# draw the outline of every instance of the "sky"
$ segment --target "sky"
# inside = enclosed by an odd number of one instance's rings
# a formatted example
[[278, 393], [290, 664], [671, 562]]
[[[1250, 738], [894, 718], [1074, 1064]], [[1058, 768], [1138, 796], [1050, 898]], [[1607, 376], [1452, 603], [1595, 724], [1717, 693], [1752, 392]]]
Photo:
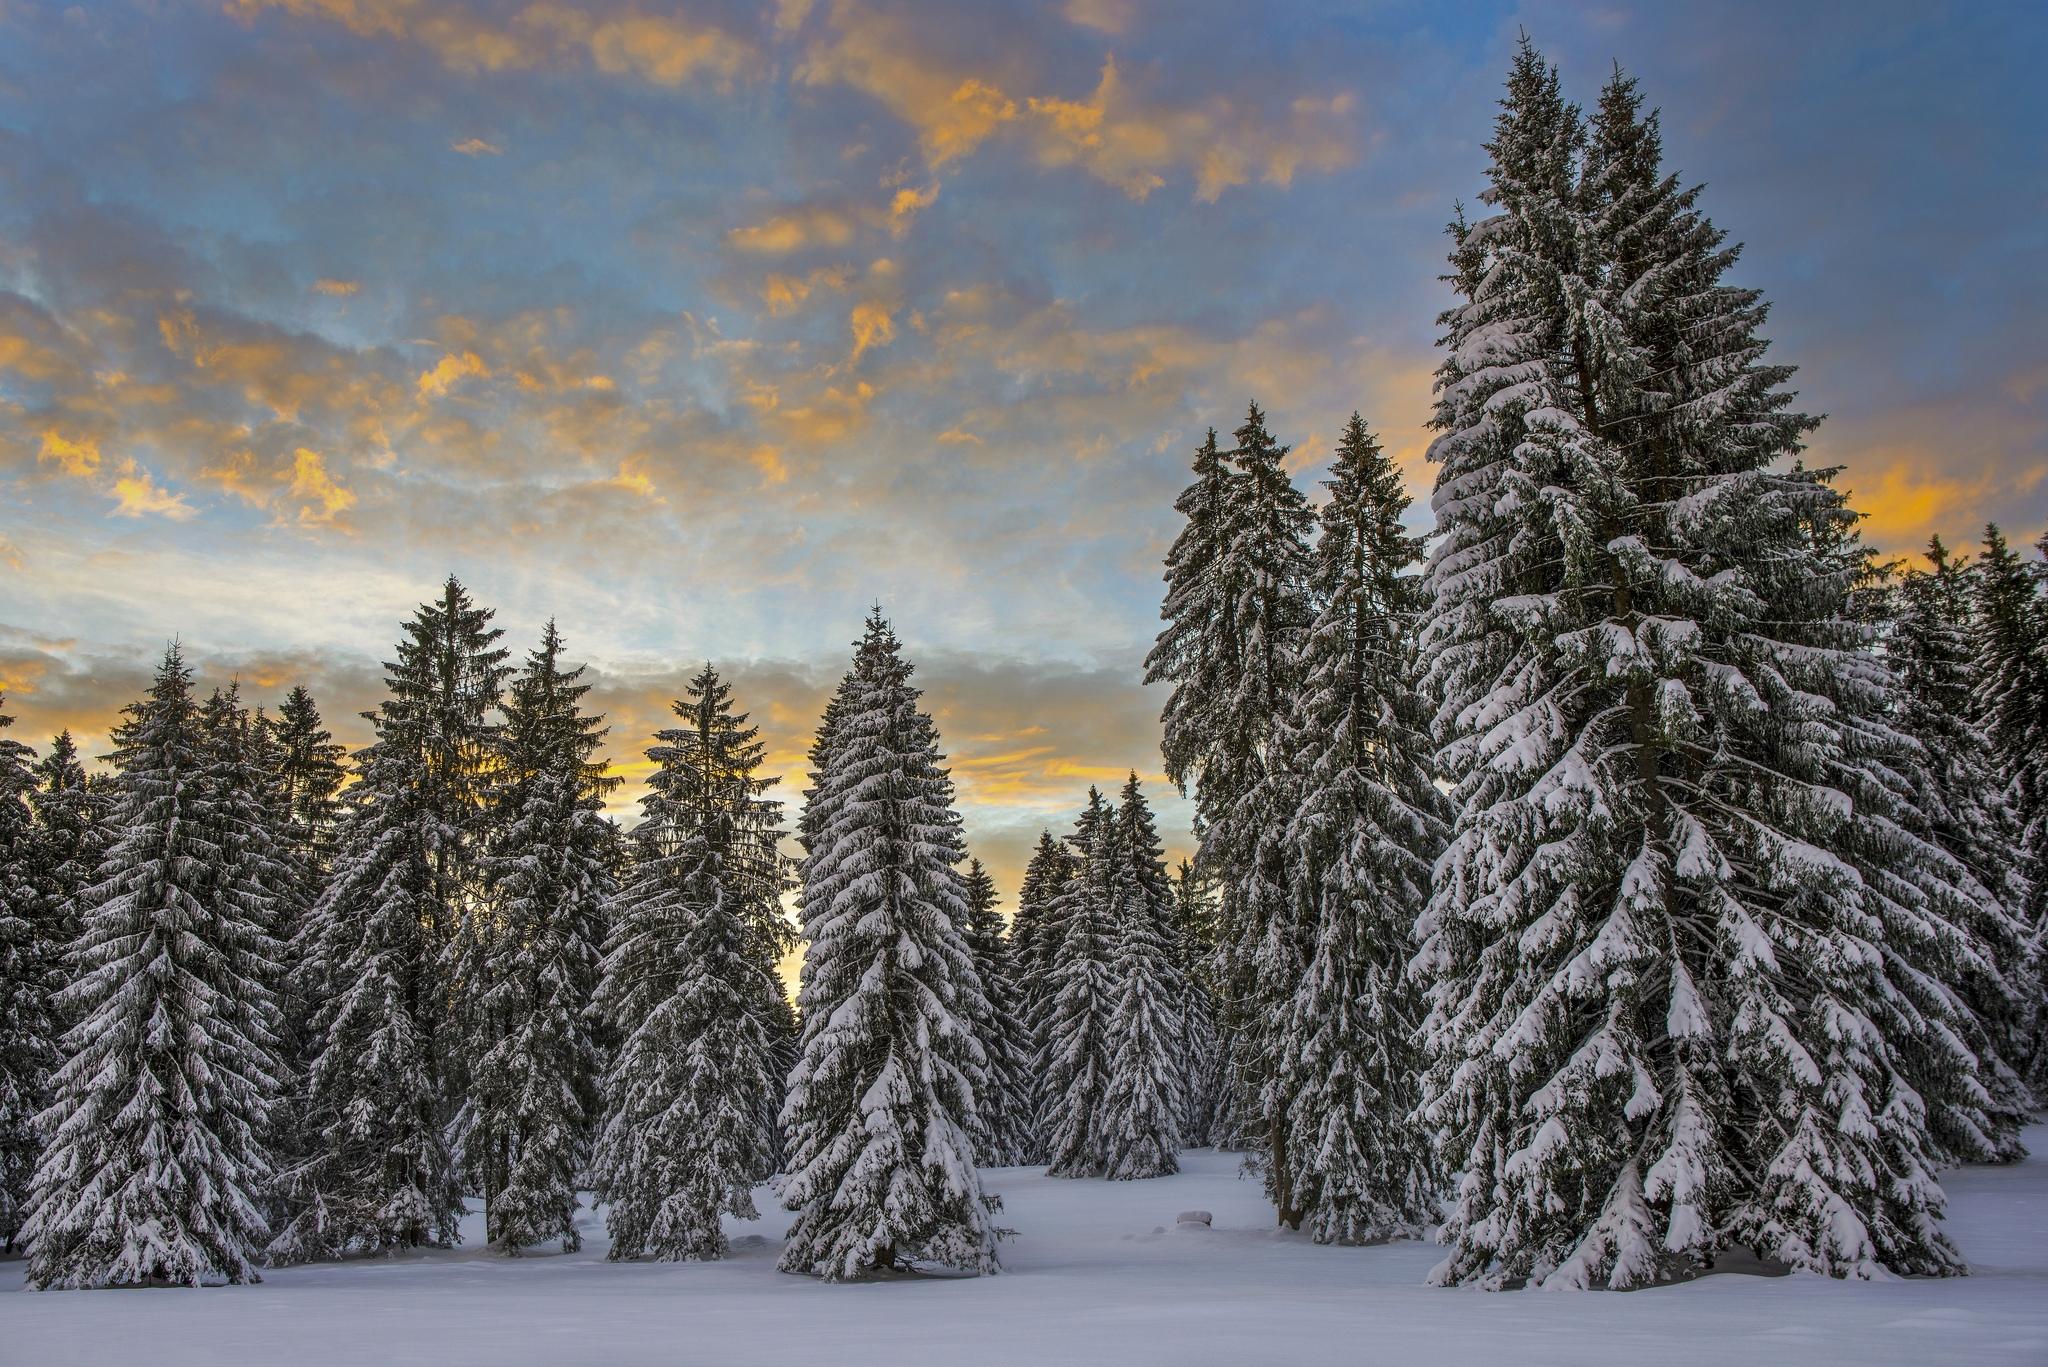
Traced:
[[258, 703], [306, 682], [344, 740], [361, 743], [401, 621], [456, 573], [524, 654], [552, 615], [588, 672], [627, 778], [684, 680], [708, 659], [731, 678], [793, 800], [811, 730], [873, 603], [892, 617], [942, 730], [972, 845], [1010, 895], [1039, 829], [1066, 830], [1089, 785], [1147, 778], [1174, 851], [1188, 849], [1188, 811], [1157, 772], [1160, 689], [1140, 686], [1187, 461], [1209, 424], [1228, 434], [1257, 399], [1309, 489], [1354, 408], [1402, 462], [1427, 527], [1427, 426], [1447, 219], [1483, 187], [1484, 143], [1516, 34], [1529, 33], [1585, 104], [1619, 62], [1662, 110], [1669, 157], [1744, 251], [1734, 276], [1772, 299], [1769, 332], [1809, 411], [1828, 413], [1809, 458], [1837, 465], [1880, 548], [1974, 541], [1988, 518], [2031, 541], [2048, 523], [2048, 11], [2003, 3], [1217, 3], [1205, 0], [563, 2], [559, 0], [0, 0], [0, 691], [30, 744], [70, 726], [93, 752], [174, 635], [209, 686], [235, 677]]

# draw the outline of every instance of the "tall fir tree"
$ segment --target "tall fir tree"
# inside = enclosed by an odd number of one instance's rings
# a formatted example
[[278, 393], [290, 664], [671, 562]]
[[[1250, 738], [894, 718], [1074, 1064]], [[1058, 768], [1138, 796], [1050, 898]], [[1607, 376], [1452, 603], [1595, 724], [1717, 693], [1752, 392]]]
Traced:
[[1173, 875], [1174, 942], [1187, 994], [1182, 1004], [1183, 1033], [1181, 1066], [1185, 1084], [1181, 1129], [1184, 1146], [1227, 1143], [1229, 1136], [1219, 1135], [1219, 1105], [1225, 1085], [1223, 1070], [1225, 1050], [1218, 1032], [1218, 1007], [1210, 982], [1215, 946], [1215, 899], [1209, 883], [1188, 859], [1181, 860]]
[[775, 1146], [770, 1105], [781, 1088], [774, 1071], [784, 998], [776, 973], [783, 921], [778, 900], [785, 889], [780, 804], [764, 795], [778, 780], [758, 773], [764, 749], [746, 714], [734, 711], [730, 688], [708, 663], [673, 708], [682, 725], [658, 732], [646, 756], [655, 767], [632, 840], [632, 872], [613, 905], [597, 1007], [622, 1042], [606, 1076], [604, 1119], [592, 1172], [612, 1236], [611, 1258], [716, 1259], [729, 1252], [720, 1217], [755, 1218], [753, 1187], [771, 1164]]
[[1967, 567], [1935, 536], [1927, 549], [1928, 570], [1906, 569], [1890, 586], [1886, 652], [1896, 680], [1893, 719], [1917, 746], [1902, 767], [1920, 819], [1917, 831], [1951, 856], [1978, 888], [1963, 928], [1968, 937], [1956, 981], [1969, 1047], [1978, 1060], [1991, 1129], [1939, 1135], [1955, 1161], [2010, 1161], [2023, 1155], [2018, 1132], [2029, 1121], [2035, 1100], [2021, 1076], [2029, 1048], [2029, 909], [2035, 895], [2021, 851], [2020, 831], [1989, 738], [1974, 717], [1979, 672], [1972, 640], [1971, 589]]
[[1134, 772], [1121, 790], [1115, 814], [1117, 863], [1112, 876], [1114, 999], [1108, 1025], [1111, 1049], [1100, 1124], [1104, 1174], [1112, 1180], [1133, 1180], [1176, 1173], [1187, 1092], [1185, 1030], [1189, 989], [1177, 950], [1173, 892], [1151, 811]]
[[803, 1036], [784, 1109], [789, 1161], [779, 1194], [796, 1216], [781, 1258], [781, 1268], [836, 1281], [927, 1260], [977, 1274], [997, 1271], [993, 1198], [984, 1193], [973, 1162], [983, 1128], [977, 1100], [985, 1085], [986, 1055], [972, 1025], [989, 1011], [966, 937], [969, 915], [957, 866], [963, 854], [952, 783], [895, 635], [877, 611], [872, 615], [818, 752], [825, 767], [812, 776], [818, 818], [807, 823], [803, 867], [806, 953], [799, 999]]
[[2029, 565], [2010, 546], [1996, 524], [1986, 528], [1984, 554], [1975, 567], [1973, 642], [1979, 674], [1973, 712], [1992, 746], [2008, 803], [2019, 828], [2020, 872], [2031, 894], [2020, 918], [2032, 928], [2030, 964], [2020, 972], [2032, 1025], [2024, 1050], [2026, 1076], [2037, 1098], [2048, 1097], [2048, 756], [2048, 634], [2048, 539], [2042, 544], [2042, 560]]
[[1276, 441], [1254, 402], [1222, 467], [1206, 452], [1181, 506], [1189, 520], [1169, 562], [1166, 624], [1148, 661], [1147, 681], [1174, 685], [1165, 710], [1162, 747], [1169, 779], [1195, 791], [1201, 863], [1216, 877], [1221, 893], [1215, 976], [1227, 1044], [1225, 1128], [1264, 1149], [1281, 1223], [1295, 1225], [1300, 1218], [1287, 1170], [1286, 1107], [1271, 1105], [1275, 1061], [1287, 997], [1307, 966], [1308, 951], [1300, 927], [1291, 923], [1285, 829], [1297, 797], [1280, 748], [1280, 719], [1295, 685], [1292, 669], [1312, 613], [1306, 586], [1314, 515], [1284, 469], [1288, 448]]
[[1023, 1160], [1032, 1163], [1045, 1162], [1045, 1143], [1041, 1123], [1045, 1113], [1044, 1079], [1039, 1069], [1051, 1023], [1052, 971], [1057, 945], [1052, 908], [1074, 870], [1074, 856], [1067, 844], [1043, 830], [1027, 863], [1008, 937], [1033, 1076], [1032, 1109], [1030, 1120], [1031, 1145]]
[[60, 1006], [71, 1022], [41, 1124], [49, 1142], [34, 1179], [25, 1234], [29, 1283], [36, 1288], [259, 1281], [253, 1260], [267, 1229], [257, 1204], [271, 1171], [262, 1136], [279, 1080], [271, 979], [277, 948], [264, 930], [269, 898], [249, 848], [262, 834], [242, 828], [247, 812], [230, 794], [233, 735], [208, 737], [179, 648], [169, 647], [145, 699], [130, 707], [116, 735], [120, 834], [82, 897], [84, 924]]
[[969, 912], [966, 934], [983, 987], [989, 1013], [974, 1026], [987, 1057], [986, 1084], [979, 1098], [985, 1134], [980, 1160], [989, 1166], [1013, 1166], [1029, 1162], [1036, 1152], [1037, 1093], [1033, 1047], [1011, 943], [1006, 939], [994, 881], [977, 858], [969, 862], [963, 888]]
[[88, 775], [71, 733], [66, 729], [54, 736], [44, 757], [36, 764], [29, 802], [35, 818], [42, 857], [41, 875], [46, 902], [44, 924], [45, 958], [54, 973], [60, 971], [62, 956], [81, 928], [76, 896], [90, 881], [114, 836], [115, 803], [103, 775], [97, 782]]
[[1047, 985], [1048, 1007], [1038, 1066], [1041, 1083], [1040, 1131], [1050, 1175], [1065, 1177], [1101, 1176], [1107, 1161], [1104, 1100], [1110, 1082], [1115, 1041], [1111, 1032], [1119, 985], [1116, 977], [1118, 834], [1114, 810], [1093, 787], [1069, 841], [1073, 856], [1068, 877], [1048, 911], [1054, 948]]
[[292, 989], [314, 1005], [310, 1058], [297, 1107], [309, 1152], [281, 1176], [280, 1195], [291, 1215], [270, 1247], [273, 1258], [289, 1261], [454, 1242], [463, 1206], [444, 1130], [460, 1080], [458, 1042], [440, 964], [458, 926], [477, 906], [475, 867], [497, 741], [493, 716], [505, 673], [491, 618], [451, 576], [439, 599], [418, 609], [387, 671], [388, 696], [368, 718], [377, 730], [374, 742], [353, 758], [358, 780], [346, 791], [332, 872], [294, 940]]
[[1736, 254], [1662, 168], [1657, 127], [1622, 76], [1609, 86], [1591, 131], [1528, 43], [1517, 54], [1492, 142], [1486, 219], [1457, 222], [1437, 416], [1437, 540], [1422, 642], [1441, 748], [1459, 812], [1420, 930], [1432, 1057], [1422, 1111], [1457, 1182], [1438, 1282], [1628, 1287], [1683, 1273], [1732, 1244], [1833, 1276], [1956, 1272], [1961, 1261], [1942, 1233], [1928, 1107], [1965, 1115], [1976, 1076], [1930, 965], [1967, 896], [1942, 852], [1916, 836], [1894, 764], [1910, 747], [1885, 719], [1890, 677], [1848, 604], [1858, 567], [1839, 547], [1855, 519], [1822, 473], [1780, 467], [1815, 421], [1790, 410], [1789, 368], [1764, 363], [1761, 296], [1723, 283]]
[[1296, 920], [1312, 929], [1309, 965], [1290, 1003], [1273, 1085], [1289, 1107], [1289, 1162], [1309, 1232], [1319, 1242], [1360, 1243], [1416, 1234], [1436, 1220], [1437, 1184], [1429, 1131], [1414, 1117], [1422, 1068], [1419, 995], [1409, 974], [1414, 925], [1429, 896], [1431, 866], [1446, 838], [1451, 812], [1433, 780], [1427, 709], [1416, 688], [1413, 631], [1423, 603], [1420, 578], [1410, 572], [1422, 555], [1422, 541], [1401, 525], [1409, 503], [1398, 471], [1355, 412], [1338, 444], [1322, 511], [1309, 594], [1319, 608], [1298, 665], [1301, 681], [1286, 715], [1288, 766], [1298, 777], [1301, 801], [1290, 825]]
[[34, 821], [29, 798], [34, 787], [34, 751], [5, 733], [13, 721], [0, 694], [0, 1251], [15, 1248], [29, 1184], [42, 1146], [33, 1121], [43, 1107], [46, 1080], [55, 1056], [55, 1023], [48, 999], [54, 975], [46, 926], [52, 915], [51, 879], [45, 875], [56, 854]]
[[564, 668], [562, 639], [552, 619], [507, 692], [493, 776], [492, 815], [479, 869], [484, 905], [461, 922], [446, 954], [451, 990], [466, 999], [468, 1092], [453, 1124], [461, 1160], [484, 1199], [487, 1241], [507, 1254], [555, 1238], [567, 1252], [581, 1246], [575, 1224], [576, 1182], [585, 1165], [597, 1110], [598, 1055], [588, 1020], [604, 933], [603, 907], [611, 892], [613, 826], [603, 816], [604, 795], [619, 785], [598, 753], [606, 732], [600, 716], [583, 711], [583, 667]]

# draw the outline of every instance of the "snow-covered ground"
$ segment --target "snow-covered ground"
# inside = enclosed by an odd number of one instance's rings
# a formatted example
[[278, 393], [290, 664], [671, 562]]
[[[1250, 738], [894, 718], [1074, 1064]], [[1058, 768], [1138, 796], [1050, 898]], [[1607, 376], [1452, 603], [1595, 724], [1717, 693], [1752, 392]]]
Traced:
[[[775, 1271], [782, 1213], [737, 1229], [735, 1257], [721, 1264], [607, 1264], [602, 1219], [585, 1212], [587, 1247], [576, 1255], [506, 1259], [473, 1249], [273, 1271], [262, 1286], [193, 1290], [21, 1293], [19, 1263], [0, 1265], [0, 1367], [346, 1363], [576, 1367], [802, 1364], [809, 1367], [1111, 1363], [1264, 1364], [1631, 1364], [2048, 1364], [2048, 1126], [2028, 1135], [2038, 1157], [2016, 1167], [1950, 1174], [1951, 1228], [1975, 1268], [1970, 1278], [1869, 1284], [1731, 1274], [1634, 1294], [1431, 1290], [1420, 1282], [1437, 1255], [1431, 1244], [1336, 1250], [1272, 1232], [1256, 1184], [1238, 1178], [1235, 1156], [1197, 1151], [1178, 1177], [1124, 1184], [1049, 1179], [1032, 1169], [991, 1170], [987, 1183], [1005, 1198], [1005, 1275], [981, 1280], [920, 1280], [829, 1286]], [[1189, 1207], [1213, 1211], [1212, 1230], [1176, 1228], [1174, 1216]]]

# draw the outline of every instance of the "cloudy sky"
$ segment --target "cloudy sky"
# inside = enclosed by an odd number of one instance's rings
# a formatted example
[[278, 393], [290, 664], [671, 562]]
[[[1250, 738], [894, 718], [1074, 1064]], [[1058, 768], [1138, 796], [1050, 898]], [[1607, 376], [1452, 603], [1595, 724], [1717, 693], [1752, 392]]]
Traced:
[[[893, 614], [942, 725], [976, 846], [1009, 887], [1039, 827], [1065, 824], [1089, 784], [1157, 770], [1157, 695], [1137, 683], [1188, 456], [1208, 423], [1228, 431], [1257, 397], [1310, 482], [1353, 407], [1386, 437], [1420, 494], [1445, 220], [1482, 185], [1483, 141], [1514, 35], [1525, 28], [1585, 102], [1619, 60], [1663, 109], [1672, 157], [1747, 251], [1739, 273], [1773, 298], [1772, 333], [1823, 427], [1816, 457], [1843, 465], [1876, 542], [1904, 552], [1936, 530], [1966, 540], [1990, 516], [2030, 539], [2048, 524], [2047, 22], [2020, 3], [1231, 4], [1178, 0], [904, 4], [883, 0], [570, 4], [557, 0], [0, 0], [0, 682], [25, 740], [70, 725], [94, 748], [174, 633], [210, 682], [237, 675], [260, 701], [303, 679], [353, 742], [401, 619], [454, 571], [524, 649], [551, 614], [591, 669], [627, 768], [684, 678], [706, 657], [728, 670], [790, 775], [871, 602]], [[1166, 802], [1169, 830], [1185, 846], [1185, 808]]]

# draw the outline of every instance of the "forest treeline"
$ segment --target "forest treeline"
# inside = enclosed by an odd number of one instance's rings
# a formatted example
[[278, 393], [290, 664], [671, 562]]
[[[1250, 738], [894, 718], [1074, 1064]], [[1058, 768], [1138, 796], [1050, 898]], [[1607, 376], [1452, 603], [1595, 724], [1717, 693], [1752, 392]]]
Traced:
[[[831, 1280], [928, 1265], [996, 1271], [1002, 1212], [980, 1169], [1030, 1163], [1071, 1178], [1154, 1178], [1191, 1145], [1242, 1149], [1282, 1223], [1325, 1243], [1439, 1234], [1441, 1284], [1628, 1288], [1691, 1276], [1731, 1250], [1834, 1277], [1963, 1272], [1943, 1225], [1942, 1169], [2021, 1157], [2020, 1130], [2048, 1086], [2043, 942], [2048, 881], [2048, 542], [2029, 560], [1990, 527], [1974, 559], [1932, 541], [1923, 565], [1882, 561], [1830, 470], [1806, 466], [1791, 368], [1766, 358], [1763, 297], [1729, 282], [1738, 253], [1665, 164], [1657, 118], [1618, 72], [1588, 113], [1525, 41], [1496, 119], [1482, 204], [1453, 221], [1433, 427], [1433, 530], [1415, 534], [1400, 473], [1354, 413], [1316, 500], [1295, 485], [1264, 412], [1196, 450], [1145, 680], [1162, 687], [1165, 772], [1196, 800], [1197, 857], [1169, 872], [1142, 783], [1088, 793], [1070, 833], [1039, 839], [1010, 914], [967, 845], [940, 739], [891, 624], [872, 615], [816, 731], [800, 810], [785, 814], [742, 699], [706, 664], [643, 750], [652, 770], [634, 821], [607, 820], [606, 731], [554, 625], [516, 662], [487, 610], [453, 578], [405, 624], [365, 749], [346, 755], [301, 687], [267, 713], [229, 684], [203, 689], [173, 644], [94, 773], [66, 734], [38, 753], [0, 733], [0, 1233], [39, 1288], [256, 1280], [258, 1266], [449, 1243], [472, 1197], [493, 1248], [576, 1247], [579, 1190], [603, 1202], [614, 1258], [717, 1258], [764, 1180], [795, 1216], [780, 1265]], [[794, 1002], [775, 968], [800, 939], [806, 952]]]

